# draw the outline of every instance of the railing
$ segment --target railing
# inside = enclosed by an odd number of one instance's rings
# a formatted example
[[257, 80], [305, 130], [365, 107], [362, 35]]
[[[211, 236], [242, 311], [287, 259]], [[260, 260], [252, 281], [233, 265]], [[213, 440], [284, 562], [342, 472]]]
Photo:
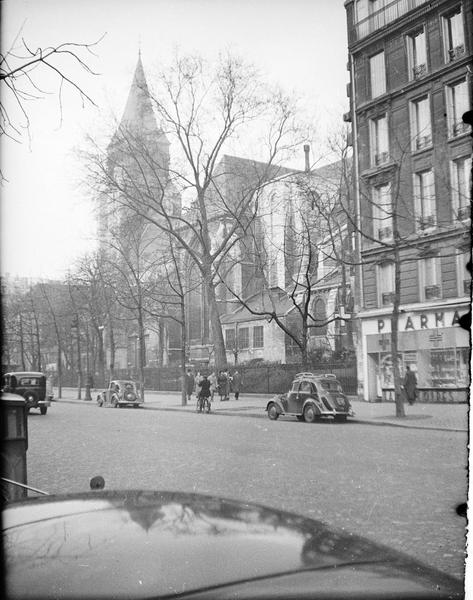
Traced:
[[[469, 387], [445, 387], [441, 388], [431, 387], [417, 387], [417, 401], [423, 403], [443, 403], [447, 404], [462, 403], [467, 403]], [[395, 400], [394, 388], [382, 388], [382, 402], [394, 402]]]
[[388, 4], [378, 11], [374, 12], [364, 19], [355, 24], [356, 40], [359, 40], [390, 23], [398, 19], [410, 11], [427, 2], [425, 0], [396, 0]]

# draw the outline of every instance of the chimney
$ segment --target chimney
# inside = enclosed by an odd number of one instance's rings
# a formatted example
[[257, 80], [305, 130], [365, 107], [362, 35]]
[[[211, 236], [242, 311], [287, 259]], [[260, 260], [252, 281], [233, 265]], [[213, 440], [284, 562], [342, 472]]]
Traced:
[[310, 146], [307, 144], [305, 144], [303, 148], [304, 148], [305, 158], [305, 172], [310, 172], [310, 160], [309, 156], [310, 150]]

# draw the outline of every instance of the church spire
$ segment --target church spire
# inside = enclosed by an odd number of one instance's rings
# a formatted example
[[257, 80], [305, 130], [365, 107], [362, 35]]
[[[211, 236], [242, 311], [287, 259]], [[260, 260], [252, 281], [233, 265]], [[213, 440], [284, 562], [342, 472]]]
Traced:
[[147, 133], [156, 132], [159, 130], [155, 119], [141, 57], [141, 49], [139, 49], [138, 59], [132, 83], [127, 101], [121, 121], [121, 126], [130, 129], [143, 131]]

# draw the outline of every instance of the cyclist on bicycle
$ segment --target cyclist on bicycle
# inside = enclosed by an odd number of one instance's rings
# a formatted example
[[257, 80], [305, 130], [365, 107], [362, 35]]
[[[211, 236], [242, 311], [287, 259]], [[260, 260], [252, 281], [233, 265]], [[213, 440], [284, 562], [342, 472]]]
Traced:
[[207, 410], [210, 411], [210, 401], [209, 399], [211, 394], [210, 389], [210, 382], [205, 374], [200, 383], [200, 389], [198, 395], [198, 410], [202, 410], [207, 402]]

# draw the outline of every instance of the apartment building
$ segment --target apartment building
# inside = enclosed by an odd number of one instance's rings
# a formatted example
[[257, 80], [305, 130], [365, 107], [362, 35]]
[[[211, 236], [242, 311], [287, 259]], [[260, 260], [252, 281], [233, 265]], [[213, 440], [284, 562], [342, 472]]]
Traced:
[[458, 326], [458, 317], [469, 309], [471, 277], [465, 267], [470, 255], [471, 137], [461, 115], [471, 108], [472, 54], [472, 0], [347, 0], [345, 4], [348, 30], [350, 83], [350, 111], [344, 118], [352, 123], [354, 151], [356, 194], [359, 211], [361, 267], [359, 274], [358, 315], [359, 394], [366, 400], [393, 399], [390, 337], [396, 261], [401, 265], [401, 282], [399, 332], [399, 352], [402, 373], [408, 364], [417, 373], [420, 401], [456, 401], [465, 398], [469, 381], [469, 335]]

